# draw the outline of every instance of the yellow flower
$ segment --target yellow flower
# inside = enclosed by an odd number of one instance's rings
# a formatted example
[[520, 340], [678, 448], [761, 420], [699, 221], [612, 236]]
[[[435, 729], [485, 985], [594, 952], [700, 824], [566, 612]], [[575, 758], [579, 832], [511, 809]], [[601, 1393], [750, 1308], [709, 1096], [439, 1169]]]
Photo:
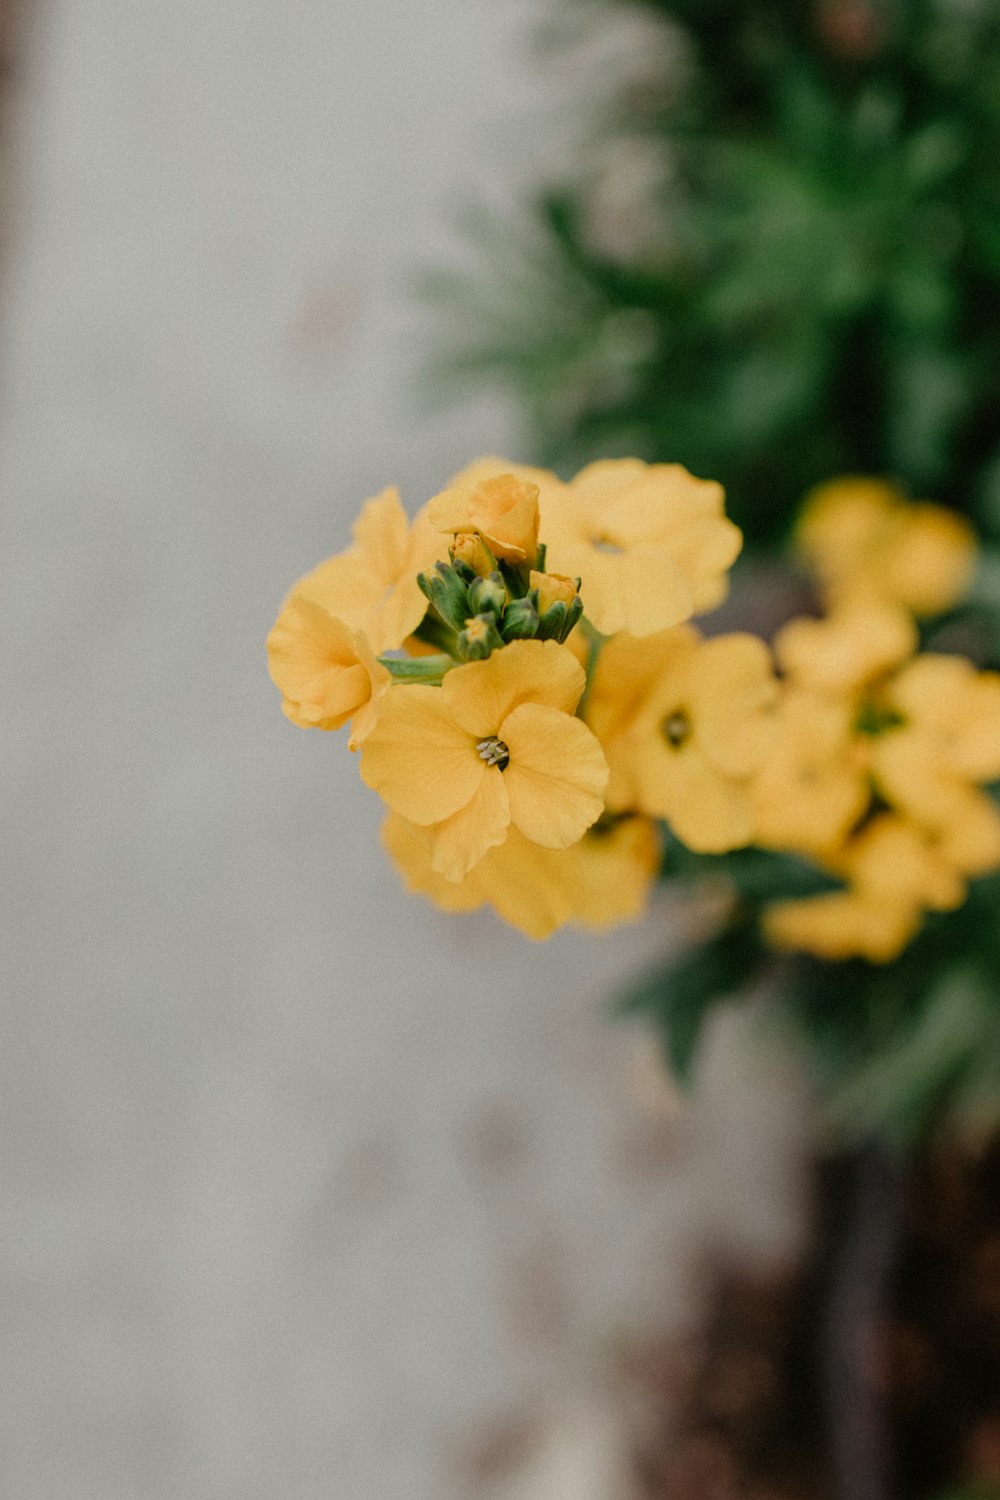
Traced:
[[496, 558], [516, 564], [533, 564], [536, 558], [539, 526], [538, 485], [510, 471], [485, 475], [475, 471], [471, 478], [460, 475], [452, 485], [428, 502], [427, 513], [430, 523], [437, 531], [454, 535], [477, 534]]
[[965, 520], [942, 507], [926, 503], [910, 504], [893, 484], [873, 478], [847, 477], [822, 484], [807, 497], [795, 534], [799, 549], [831, 599], [851, 595], [894, 601], [920, 616], [939, 614], [962, 598], [969, 584], [975, 560], [975, 535]]
[[355, 630], [363, 630], [377, 653], [400, 648], [422, 619], [428, 605], [416, 582], [417, 575], [443, 557], [447, 548], [422, 511], [411, 524], [395, 489], [390, 488], [366, 502], [352, 530], [355, 545], [321, 564], [299, 582], [295, 591], [316, 601]]
[[837, 961], [860, 957], [874, 963], [888, 963], [899, 955], [919, 929], [922, 919], [921, 907], [904, 901], [877, 900], [858, 890], [845, 890], [803, 899], [777, 902], [766, 908], [762, 918], [762, 929], [767, 940], [774, 948], [808, 952], [819, 958]]
[[542, 488], [543, 538], [547, 545], [547, 564], [569, 577], [580, 577], [586, 614], [598, 631], [608, 636], [624, 630], [637, 637], [661, 631], [721, 602], [728, 588], [727, 572], [743, 544], [740, 530], [723, 515], [723, 490], [717, 483], [697, 479], [679, 465], [648, 464], [636, 459], [598, 461], [585, 468], [568, 485], [548, 484]]
[[923, 829], [899, 814], [883, 813], [871, 820], [847, 846], [841, 858], [841, 868], [857, 891], [875, 901], [892, 901], [940, 911], [953, 910], [965, 899], [965, 883], [956, 867], [944, 857], [936, 840]]
[[836, 695], [850, 694], [877, 679], [913, 653], [917, 645], [917, 632], [911, 616], [898, 606], [883, 602], [854, 600], [835, 608], [825, 619], [795, 618], [783, 627], [775, 637], [774, 648], [779, 666], [796, 686]]
[[853, 734], [854, 709], [852, 702], [792, 688], [781, 694], [775, 718], [775, 733], [768, 754], [751, 788], [755, 820], [754, 842], [772, 848], [818, 855], [841, 843], [869, 805], [866, 746]]
[[463, 881], [455, 883], [434, 872], [434, 830], [414, 824], [392, 812], [383, 824], [383, 840], [410, 891], [425, 895], [445, 910], [459, 912], [489, 904], [507, 921], [533, 939], [543, 939], [568, 922], [599, 930], [641, 918], [659, 866], [660, 852], [655, 826], [645, 819], [627, 818], [607, 829], [600, 825], [566, 850], [541, 849], [513, 828], [504, 844], [490, 849]]
[[666, 819], [683, 843], [700, 852], [720, 852], [748, 843], [755, 829], [750, 781], [761, 766], [772, 732], [771, 713], [778, 691], [765, 644], [751, 635], [735, 634], [703, 641], [692, 627], [681, 626], [638, 640], [623, 634], [606, 643], [598, 660], [587, 705], [587, 717], [606, 750], [611, 771], [607, 800], [612, 810], [635, 810]]
[[373, 726], [377, 701], [390, 685], [390, 673], [377, 661], [363, 632], [354, 632], [321, 605], [297, 591], [292, 592], [267, 639], [270, 675], [283, 695], [283, 711], [295, 725], [332, 730], [340, 727], [353, 716], [350, 749], [355, 749]]
[[516, 641], [484, 659], [449, 671], [440, 687], [397, 686], [383, 698], [377, 722], [362, 747], [361, 776], [394, 809], [412, 822], [433, 829], [432, 869], [454, 881], [463, 879], [489, 849], [506, 841], [511, 824], [534, 844], [563, 849], [576, 842], [601, 813], [608, 769], [600, 746], [584, 722], [572, 716], [585, 686], [585, 674], [571, 653], [555, 642]]

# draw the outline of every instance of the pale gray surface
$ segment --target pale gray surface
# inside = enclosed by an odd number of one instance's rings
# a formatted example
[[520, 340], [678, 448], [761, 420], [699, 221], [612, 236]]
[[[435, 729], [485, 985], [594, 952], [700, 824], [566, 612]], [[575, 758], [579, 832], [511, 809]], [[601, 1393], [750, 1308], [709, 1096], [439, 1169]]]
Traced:
[[531, 8], [468, 0], [300, 0], [40, 1], [14, 140], [22, 186], [3, 298], [0, 452], [4, 514], [5, 858], [2, 1279], [0, 1494], [7, 1500], [431, 1500], [462, 1489], [461, 1454], [494, 1411], [573, 1386], [606, 1339], [642, 1322], [706, 1205], [695, 1178], [663, 1168], [632, 1093], [633, 1042], [599, 1014], [610, 986], [661, 942], [655, 924], [604, 942], [564, 936], [537, 948], [484, 917], [450, 921], [405, 898], [377, 848], [378, 811], [341, 739], [292, 730], [265, 675], [263, 640], [283, 591], [299, 573], [339, 546], [364, 495], [397, 481], [412, 508], [476, 451], [519, 448], [510, 412], [488, 403], [429, 420], [414, 394], [429, 325], [406, 299], [409, 276], [445, 252], [451, 208], [478, 183], [524, 180], [548, 110], [539, 73], [524, 61]]

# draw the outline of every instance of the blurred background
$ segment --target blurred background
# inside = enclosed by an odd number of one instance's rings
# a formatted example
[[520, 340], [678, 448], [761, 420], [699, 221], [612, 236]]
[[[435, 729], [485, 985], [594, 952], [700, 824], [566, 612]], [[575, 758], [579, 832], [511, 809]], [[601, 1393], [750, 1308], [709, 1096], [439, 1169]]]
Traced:
[[286, 588], [340, 546], [363, 498], [394, 482], [412, 511], [480, 451], [527, 455], [514, 403], [498, 394], [431, 411], [423, 387], [438, 316], [415, 292], [418, 273], [462, 258], [459, 211], [474, 195], [500, 203], [550, 173], [573, 146], [581, 95], [591, 110], [643, 34], [623, 21], [560, 60], [536, 61], [532, 40], [551, 4], [483, 0], [219, 1], [30, 0], [5, 14], [0, 342], [5, 716], [2, 1144], [0, 1494], [13, 1500], [311, 1500], [332, 1496], [409, 1500], [492, 1494], [621, 1500], [624, 1457], [606, 1374], [630, 1341], [692, 1317], [691, 1254], [705, 1240], [779, 1257], [795, 1230], [795, 1155], [785, 1126], [797, 1092], [782, 1063], [718, 1031], [698, 1108], [679, 1114], [634, 1034], [607, 1025], [608, 996], [663, 947], [668, 913], [607, 940], [564, 934], [538, 948], [487, 916], [449, 920], [405, 896], [378, 847], [379, 810], [341, 742], [292, 730], [267, 679], [263, 641]]

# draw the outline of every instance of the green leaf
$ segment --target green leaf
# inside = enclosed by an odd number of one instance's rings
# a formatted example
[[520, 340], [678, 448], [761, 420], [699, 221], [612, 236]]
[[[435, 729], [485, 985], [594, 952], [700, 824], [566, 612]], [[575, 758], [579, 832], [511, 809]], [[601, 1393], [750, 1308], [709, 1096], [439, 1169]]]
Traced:
[[662, 1030], [665, 1053], [677, 1082], [689, 1087], [705, 1021], [710, 1010], [743, 988], [761, 964], [764, 955], [754, 923], [743, 921], [725, 928], [644, 977], [620, 998], [615, 1008], [622, 1015], [645, 1015]]

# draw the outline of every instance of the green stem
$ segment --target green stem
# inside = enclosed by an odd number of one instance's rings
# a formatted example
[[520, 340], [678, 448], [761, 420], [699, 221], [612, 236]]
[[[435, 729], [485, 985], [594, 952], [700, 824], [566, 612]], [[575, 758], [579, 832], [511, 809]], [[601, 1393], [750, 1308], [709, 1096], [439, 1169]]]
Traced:
[[389, 671], [395, 681], [405, 683], [422, 683], [430, 685], [440, 685], [444, 676], [456, 663], [451, 656], [443, 654], [415, 657], [402, 657], [380, 656], [379, 660]]

